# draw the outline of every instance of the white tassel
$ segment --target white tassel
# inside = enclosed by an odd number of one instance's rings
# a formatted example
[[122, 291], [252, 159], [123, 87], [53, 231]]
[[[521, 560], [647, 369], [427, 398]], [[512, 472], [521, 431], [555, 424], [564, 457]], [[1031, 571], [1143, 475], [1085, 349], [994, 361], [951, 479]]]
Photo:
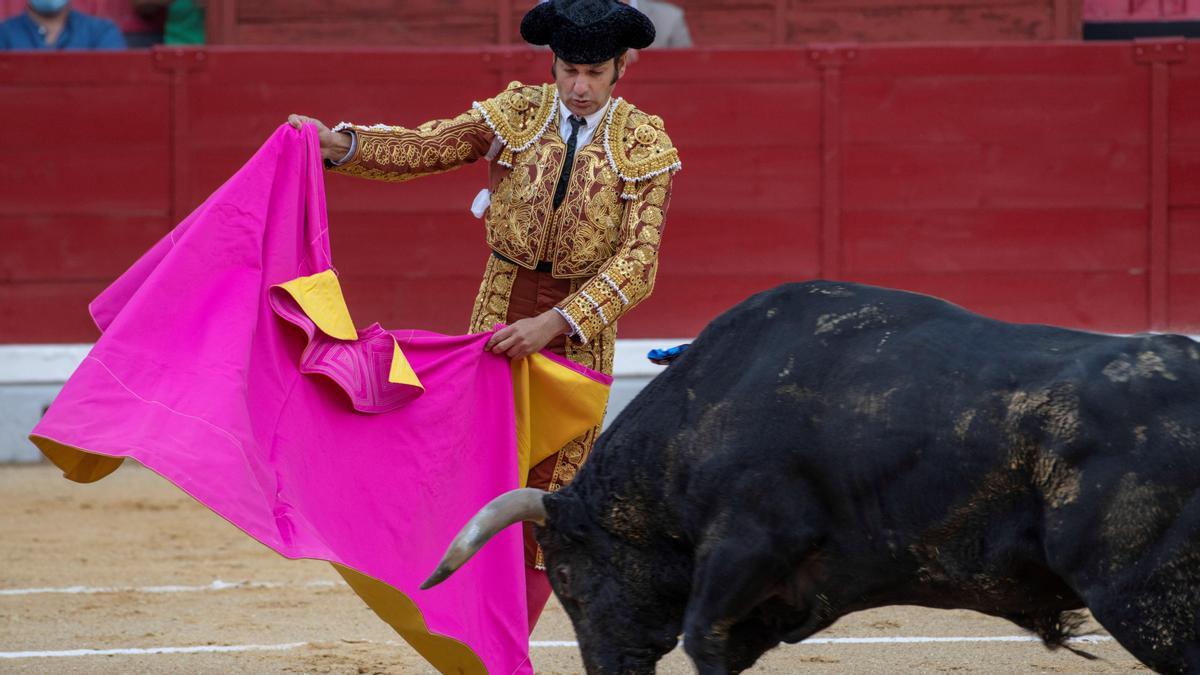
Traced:
[[586, 292], [581, 292], [579, 295], [589, 302], [600, 316], [604, 325], [607, 326], [609, 323], [601, 305]]
[[607, 283], [620, 299], [623, 305], [628, 305], [629, 301], [627, 297], [607, 273], [601, 273], [600, 278]]
[[481, 219], [490, 205], [491, 199], [491, 192], [485, 187], [476, 195], [470, 208], [471, 212], [476, 219]]

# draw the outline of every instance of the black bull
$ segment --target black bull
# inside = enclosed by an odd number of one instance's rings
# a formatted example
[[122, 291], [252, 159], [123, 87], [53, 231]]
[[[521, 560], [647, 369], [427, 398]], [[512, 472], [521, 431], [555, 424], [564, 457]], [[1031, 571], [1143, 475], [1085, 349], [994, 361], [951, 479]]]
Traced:
[[600, 439], [591, 459], [570, 487], [552, 495], [524, 489], [498, 498], [467, 525], [428, 584], [446, 577], [497, 529], [520, 519], [536, 521], [553, 589], [571, 618], [589, 673], [648, 673], [680, 636], [700, 673], [740, 672], [780, 641], [797, 643], [851, 612], [892, 604], [969, 609], [1008, 619], [1058, 648], [1071, 636], [1084, 606], [1131, 654], [1159, 672], [1200, 672], [1197, 614], [1200, 602], [1200, 344], [1174, 335], [1119, 337], [991, 320], [927, 296], [850, 284], [815, 282], [788, 285], [756, 295], [714, 320], [684, 354], [646, 387]]

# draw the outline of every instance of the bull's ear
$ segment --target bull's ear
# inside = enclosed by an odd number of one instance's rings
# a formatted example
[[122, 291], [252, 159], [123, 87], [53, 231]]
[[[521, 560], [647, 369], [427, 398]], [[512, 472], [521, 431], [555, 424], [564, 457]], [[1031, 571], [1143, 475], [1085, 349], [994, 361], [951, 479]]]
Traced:
[[582, 500], [569, 492], [555, 492], [543, 496], [543, 502], [546, 510], [547, 520], [546, 528], [560, 535], [578, 541], [585, 540], [587, 526], [589, 522], [586, 509]]
[[553, 581], [552, 585], [556, 592], [571, 598], [571, 584], [570, 566], [566, 564], [553, 567]]

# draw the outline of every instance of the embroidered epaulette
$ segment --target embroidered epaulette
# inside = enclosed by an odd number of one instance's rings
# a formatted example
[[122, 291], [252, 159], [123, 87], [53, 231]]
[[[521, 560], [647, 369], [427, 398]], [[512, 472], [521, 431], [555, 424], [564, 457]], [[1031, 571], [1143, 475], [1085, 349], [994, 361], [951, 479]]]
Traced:
[[513, 155], [530, 147], [544, 134], [558, 108], [557, 87], [548, 84], [527, 86], [515, 80], [501, 94], [481, 102], [473, 102], [473, 108], [481, 112], [486, 122], [504, 146], [496, 160], [500, 165], [512, 168]]
[[678, 153], [665, 131], [662, 119], [656, 115], [648, 115], [619, 97], [611, 106], [604, 132], [604, 138], [606, 154], [612, 168], [625, 182], [622, 199], [634, 199], [639, 189], [638, 184], [661, 174], [682, 169]]

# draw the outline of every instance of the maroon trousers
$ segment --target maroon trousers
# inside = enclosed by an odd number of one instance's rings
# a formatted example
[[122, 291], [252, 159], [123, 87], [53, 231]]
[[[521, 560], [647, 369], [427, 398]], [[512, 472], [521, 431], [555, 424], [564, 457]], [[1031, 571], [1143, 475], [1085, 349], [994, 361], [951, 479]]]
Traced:
[[[512, 288], [506, 320], [509, 325], [521, 319], [533, 317], [550, 310], [565, 298], [570, 292], [571, 280], [555, 279], [548, 273], [519, 268]], [[537, 558], [537, 547], [532, 524], [524, 523], [524, 545], [527, 564], [526, 572], [527, 604], [529, 615], [529, 629], [531, 634], [551, 591], [546, 572], [534, 568], [534, 562]], [[528, 487], [547, 489], [551, 483], [557, 457], [551, 456], [530, 469], [527, 483]], [[565, 356], [567, 336], [558, 336], [545, 347], [559, 356]]]

